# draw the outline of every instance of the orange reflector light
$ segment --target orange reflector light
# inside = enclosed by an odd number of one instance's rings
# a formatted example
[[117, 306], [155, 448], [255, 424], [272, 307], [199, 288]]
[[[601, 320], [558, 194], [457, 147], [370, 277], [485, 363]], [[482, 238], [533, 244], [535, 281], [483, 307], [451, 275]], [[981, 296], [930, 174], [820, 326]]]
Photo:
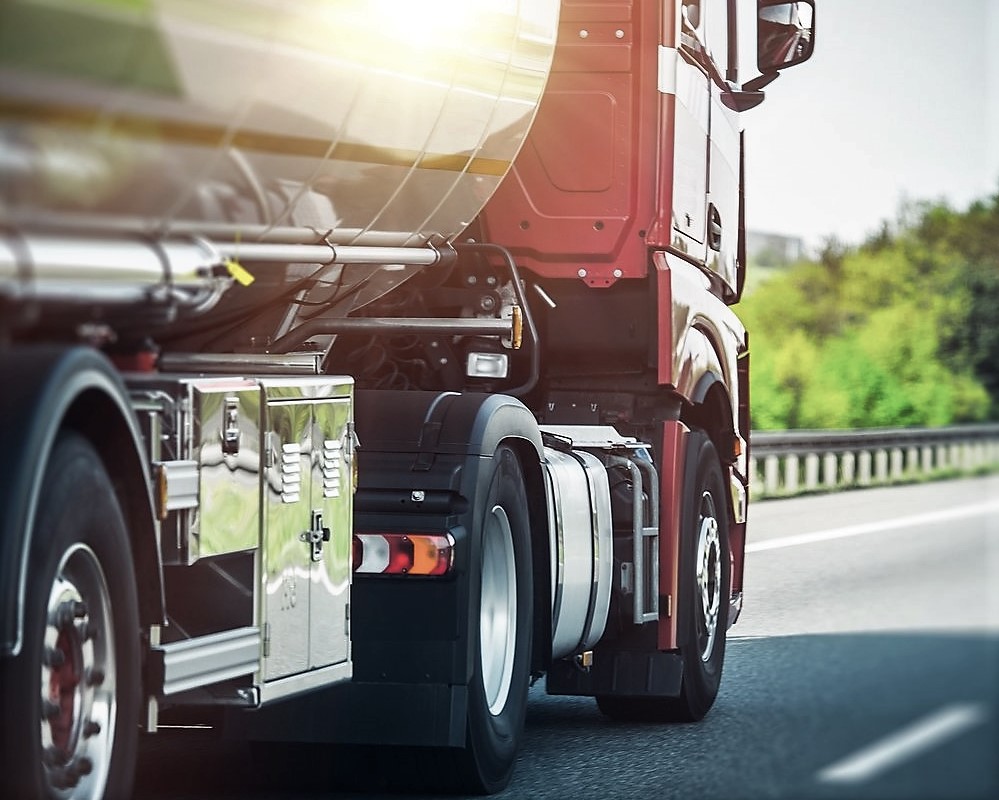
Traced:
[[353, 568], [355, 573], [376, 574], [439, 576], [449, 573], [453, 564], [454, 538], [449, 534], [355, 533], [353, 537]]
[[511, 345], [513, 350], [518, 350], [522, 347], [523, 329], [523, 314], [521, 308], [516, 305], [512, 307], [512, 314], [513, 328], [511, 338]]

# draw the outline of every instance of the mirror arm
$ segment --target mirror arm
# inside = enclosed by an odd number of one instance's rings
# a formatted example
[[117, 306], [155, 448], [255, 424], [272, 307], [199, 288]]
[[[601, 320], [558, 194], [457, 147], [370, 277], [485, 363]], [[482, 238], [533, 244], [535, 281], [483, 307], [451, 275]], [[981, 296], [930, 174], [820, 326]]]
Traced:
[[779, 72], [773, 72], [760, 75], [744, 84], [742, 88], [744, 92], [755, 92], [760, 90], [770, 84], [779, 76]]

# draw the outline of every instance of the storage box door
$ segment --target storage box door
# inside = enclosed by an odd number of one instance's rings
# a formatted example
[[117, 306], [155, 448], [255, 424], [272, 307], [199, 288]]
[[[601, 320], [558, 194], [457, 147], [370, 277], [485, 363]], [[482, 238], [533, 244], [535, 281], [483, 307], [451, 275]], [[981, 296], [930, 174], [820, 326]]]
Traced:
[[265, 482], [265, 539], [262, 564], [264, 635], [264, 679], [269, 680], [302, 672], [309, 668], [309, 600], [312, 564], [309, 545], [302, 540], [302, 534], [309, 529], [311, 520], [311, 436], [312, 408], [303, 402], [272, 403], [268, 404], [267, 464]]
[[310, 658], [312, 668], [346, 661], [349, 657], [349, 622], [348, 611], [352, 533], [351, 516], [352, 497], [349, 428], [351, 409], [349, 398], [335, 400], [318, 400], [313, 403], [312, 446], [312, 513], [314, 519], [321, 519], [321, 528], [329, 531], [329, 541], [322, 541], [320, 551], [312, 556], [310, 588]]

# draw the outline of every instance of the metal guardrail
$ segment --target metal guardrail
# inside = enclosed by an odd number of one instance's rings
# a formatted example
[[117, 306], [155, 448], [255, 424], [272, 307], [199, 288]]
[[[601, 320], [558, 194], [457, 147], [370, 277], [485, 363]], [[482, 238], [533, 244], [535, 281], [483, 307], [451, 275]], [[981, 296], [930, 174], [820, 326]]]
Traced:
[[931, 428], [874, 429], [851, 431], [761, 431], [751, 433], [750, 468], [751, 493], [754, 498], [785, 496], [806, 492], [888, 484], [971, 473], [999, 468], [999, 423]]

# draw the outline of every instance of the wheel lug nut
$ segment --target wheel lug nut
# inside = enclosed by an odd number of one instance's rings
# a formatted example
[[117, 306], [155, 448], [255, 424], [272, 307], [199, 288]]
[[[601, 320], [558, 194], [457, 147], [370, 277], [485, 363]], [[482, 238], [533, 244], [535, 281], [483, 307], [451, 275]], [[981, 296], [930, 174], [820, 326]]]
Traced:
[[55, 648], [46, 648], [45, 661], [46, 665], [54, 669], [57, 669], [64, 665], [66, 660], [65, 655], [63, 651]]
[[93, 687], [102, 685], [107, 677], [105, 673], [102, 669], [96, 668], [89, 668], [86, 673], [86, 681], [87, 685]]
[[48, 747], [43, 750], [42, 757], [43, 764], [48, 767], [54, 767], [59, 761], [59, 751], [54, 747]]
[[76, 769], [71, 767], [53, 770], [51, 780], [52, 785], [58, 789], [70, 789], [76, 787], [79, 783], [81, 775]]
[[83, 728], [83, 736], [87, 738], [98, 735], [101, 731], [101, 727], [99, 723], [91, 720], [86, 723]]
[[85, 641], [97, 639], [98, 633], [97, 625], [92, 621], [88, 621], [82, 625], [80, 629], [80, 636]]
[[89, 758], [84, 756], [77, 759], [74, 766], [77, 774], [83, 776], [91, 774], [93, 770], [93, 761]]
[[60, 790], [70, 789], [73, 785], [70, 781], [70, 777], [66, 769], [53, 769], [50, 776], [50, 781], [53, 787]]
[[50, 700], [44, 700], [42, 704], [42, 714], [44, 719], [50, 720], [60, 715], [60, 705]]
[[88, 610], [86, 604], [81, 601], [72, 600], [61, 603], [56, 613], [56, 623], [57, 627], [62, 628], [72, 625], [74, 620], [83, 618], [87, 616]]

